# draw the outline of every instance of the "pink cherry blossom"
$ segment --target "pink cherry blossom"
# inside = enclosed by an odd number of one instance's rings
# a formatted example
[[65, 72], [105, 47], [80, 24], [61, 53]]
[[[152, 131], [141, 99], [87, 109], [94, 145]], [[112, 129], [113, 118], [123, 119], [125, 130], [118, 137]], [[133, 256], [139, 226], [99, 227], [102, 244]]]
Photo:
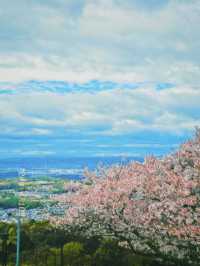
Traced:
[[145, 159], [144, 163], [132, 162], [126, 165], [119, 165], [108, 168], [100, 168], [98, 172], [87, 172], [87, 178], [85, 183], [81, 184], [75, 193], [63, 195], [59, 200], [68, 205], [65, 216], [57, 223], [64, 225], [76, 225], [83, 226], [88, 233], [101, 234], [110, 234], [117, 238], [121, 241], [125, 241], [134, 252], [142, 252], [146, 254], [164, 254], [168, 253], [174, 256], [188, 256], [191, 261], [188, 246], [192, 245], [196, 247], [200, 245], [200, 130], [197, 129], [195, 138], [181, 145], [178, 151], [161, 159], [158, 159], [152, 156]]

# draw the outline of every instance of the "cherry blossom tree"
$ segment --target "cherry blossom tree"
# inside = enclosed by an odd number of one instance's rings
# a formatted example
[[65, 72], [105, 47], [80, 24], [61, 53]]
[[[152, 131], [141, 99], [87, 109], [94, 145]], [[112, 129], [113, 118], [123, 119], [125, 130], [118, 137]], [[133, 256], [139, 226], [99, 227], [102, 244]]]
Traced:
[[109, 168], [102, 168], [95, 172], [86, 172], [87, 180], [75, 193], [58, 199], [68, 205], [65, 216], [59, 220], [59, 224], [69, 226], [69, 225], [78, 226], [88, 234], [96, 234], [109, 235], [118, 239], [122, 245], [126, 245], [135, 253], [155, 257], [160, 259], [181, 260], [185, 260], [188, 264], [199, 265], [200, 261], [198, 257], [200, 254], [200, 130], [197, 128], [195, 137], [182, 145], [178, 151], [162, 159], [158, 159], [152, 156], [145, 159], [144, 163], [132, 162], [126, 165], [116, 165]]

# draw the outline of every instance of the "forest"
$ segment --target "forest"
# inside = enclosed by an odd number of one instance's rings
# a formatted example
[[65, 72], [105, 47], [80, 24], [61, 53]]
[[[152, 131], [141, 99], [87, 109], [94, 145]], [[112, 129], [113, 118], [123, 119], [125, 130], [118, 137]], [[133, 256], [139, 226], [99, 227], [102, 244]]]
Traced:
[[[129, 248], [122, 246], [117, 238], [99, 235], [94, 235], [90, 237], [86, 237], [80, 232], [78, 228], [74, 228], [70, 232], [64, 228], [57, 228], [51, 225], [47, 222], [37, 222], [32, 221], [23, 224], [21, 231], [21, 257], [20, 261], [22, 266], [112, 266], [157, 266], [174, 265], [173, 263], [177, 263], [176, 265], [184, 266], [188, 265], [183, 261], [175, 260], [171, 264], [170, 261], [164, 262], [156, 260], [153, 256], [145, 256], [133, 254]], [[16, 257], [16, 225], [1, 223], [0, 226], [0, 262], [2, 266], [14, 266]]]

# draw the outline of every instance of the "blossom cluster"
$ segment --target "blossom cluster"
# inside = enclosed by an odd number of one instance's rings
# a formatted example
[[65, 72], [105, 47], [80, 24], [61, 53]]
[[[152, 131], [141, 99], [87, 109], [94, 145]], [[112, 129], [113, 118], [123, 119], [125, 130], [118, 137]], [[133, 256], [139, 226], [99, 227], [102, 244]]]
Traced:
[[191, 261], [189, 246], [194, 247], [199, 253], [200, 237], [200, 130], [197, 128], [195, 137], [181, 145], [178, 151], [161, 159], [158, 159], [152, 156], [145, 159], [144, 163], [136, 162], [132, 162], [126, 165], [117, 165], [107, 168], [100, 168], [98, 172], [87, 172], [87, 183], [79, 187], [77, 191], [69, 196], [63, 196], [61, 200], [70, 206], [67, 210], [65, 216], [59, 220], [59, 224], [76, 224], [83, 225], [89, 232], [107, 234], [111, 234], [120, 240], [128, 243], [131, 249], [135, 252], [143, 252], [149, 254], [172, 254], [178, 256], [188, 256]]

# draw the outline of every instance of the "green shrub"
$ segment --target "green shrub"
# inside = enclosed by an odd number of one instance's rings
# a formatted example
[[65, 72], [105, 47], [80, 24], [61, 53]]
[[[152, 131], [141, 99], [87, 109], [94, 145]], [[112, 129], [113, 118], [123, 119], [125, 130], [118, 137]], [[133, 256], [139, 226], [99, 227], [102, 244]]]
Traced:
[[82, 244], [78, 242], [72, 242], [65, 244], [64, 249], [64, 265], [69, 266], [90, 266], [91, 264], [91, 259], [89, 255], [85, 254], [85, 252], [84, 248]]
[[130, 264], [129, 259], [128, 261], [127, 251], [123, 248], [119, 246], [117, 241], [112, 241], [114, 240], [106, 239], [108, 240], [104, 240], [94, 254], [93, 259], [93, 265], [96, 266], [112, 266], [110, 265], [119, 266], [131, 266], [134, 264]]

